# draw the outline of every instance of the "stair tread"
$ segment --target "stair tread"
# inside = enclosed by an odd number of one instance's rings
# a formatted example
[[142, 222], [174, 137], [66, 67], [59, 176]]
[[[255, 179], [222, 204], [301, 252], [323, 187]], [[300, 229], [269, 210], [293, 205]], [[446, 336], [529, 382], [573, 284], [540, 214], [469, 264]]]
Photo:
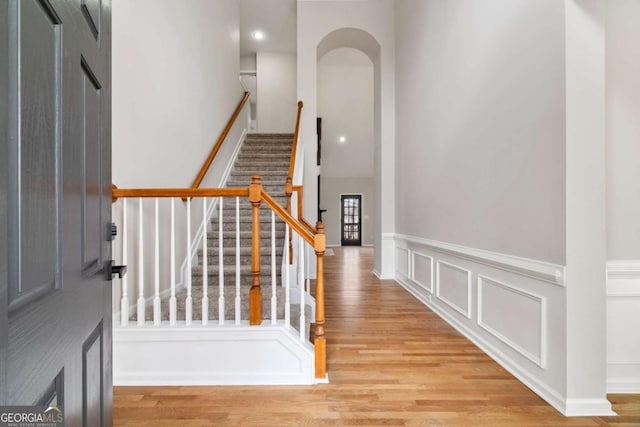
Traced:
[[[239, 269], [243, 289], [249, 287], [252, 276], [251, 258], [252, 251], [251, 242], [253, 235], [251, 225], [253, 221], [253, 208], [247, 198], [241, 198], [239, 205], [233, 200], [225, 201], [223, 206], [222, 235], [218, 231], [220, 227], [219, 213], [211, 218], [211, 229], [207, 234], [207, 275], [210, 286], [216, 282], [221, 268], [226, 279], [235, 282], [232, 277], [236, 275], [236, 244], [240, 245], [240, 264]], [[289, 166], [293, 134], [249, 134], [245, 140], [226, 183], [226, 187], [248, 187], [254, 174], [260, 176], [262, 188], [282, 206], [286, 206], [287, 198], [284, 192]], [[261, 275], [263, 283], [270, 283], [271, 269], [272, 214], [270, 208], [265, 203], [261, 203], [259, 221], [261, 245]], [[276, 230], [273, 236], [276, 240], [276, 276], [280, 276], [284, 244], [285, 226], [282, 220], [276, 216]], [[192, 284], [196, 287], [202, 282], [203, 266], [203, 252], [200, 248], [197, 252], [199, 264], [191, 269]], [[223, 266], [218, 265], [221, 239], [222, 239]], [[240, 231], [236, 231], [236, 221], [241, 223]], [[236, 210], [239, 206], [240, 216], [236, 218]], [[240, 236], [240, 241], [236, 242], [236, 235]]]

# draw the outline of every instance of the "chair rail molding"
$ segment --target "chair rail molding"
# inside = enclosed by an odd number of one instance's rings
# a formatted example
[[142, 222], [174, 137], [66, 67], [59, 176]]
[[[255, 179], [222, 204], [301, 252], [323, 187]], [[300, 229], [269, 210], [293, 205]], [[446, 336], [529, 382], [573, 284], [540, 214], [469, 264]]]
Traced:
[[395, 240], [401, 242], [403, 241], [417, 244], [437, 251], [446, 253], [475, 262], [488, 265], [492, 267], [508, 271], [563, 287], [565, 286], [565, 268], [564, 266], [537, 260], [489, 251], [465, 246], [412, 236], [401, 234], [394, 234]]

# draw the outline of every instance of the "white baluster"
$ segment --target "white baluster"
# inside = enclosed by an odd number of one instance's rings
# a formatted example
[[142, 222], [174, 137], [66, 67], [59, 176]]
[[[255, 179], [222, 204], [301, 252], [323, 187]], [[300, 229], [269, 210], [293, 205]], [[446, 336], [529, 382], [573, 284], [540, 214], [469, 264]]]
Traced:
[[305, 291], [310, 294], [311, 290], [310, 283], [310, 275], [309, 277], [310, 267], [309, 265], [311, 256], [309, 255], [310, 247], [309, 245], [305, 245], [306, 255], [306, 276], [305, 287]]
[[187, 288], [187, 296], [185, 302], [185, 325], [191, 325], [192, 317], [192, 278], [191, 259], [192, 255], [191, 250], [191, 199], [187, 197], [187, 267], [187, 272], [186, 276]]
[[290, 327], [290, 288], [289, 251], [288, 245], [290, 229], [289, 231], [289, 225], [285, 223], [285, 236], [284, 241], [285, 243], [283, 251], [284, 255], [285, 277], [285, 326], [288, 330]]
[[236, 268], [235, 272], [236, 276], [236, 286], [235, 309], [235, 324], [238, 325], [241, 323], [241, 307], [240, 284], [241, 279], [240, 272], [240, 259], [241, 261], [240, 252], [240, 198], [236, 196]]
[[139, 235], [139, 249], [138, 253], [139, 257], [138, 262], [138, 284], [139, 296], [137, 302], [137, 325], [140, 326], [144, 325], [145, 319], [145, 310], [144, 287], [144, 259], [143, 230], [143, 199], [139, 198], [139, 219], [138, 223]]
[[176, 275], [175, 262], [175, 211], [174, 200], [172, 197], [171, 202], [171, 220], [170, 253], [170, 285], [171, 289], [170, 304], [170, 325], [175, 325], [177, 316], [176, 286], [175, 275]]
[[209, 305], [208, 296], [208, 264], [207, 241], [207, 231], [208, 227], [207, 214], [207, 200], [205, 196], [203, 199], [203, 230], [202, 253], [202, 290], [203, 294], [202, 303], [202, 325], [208, 325], [208, 309]]
[[271, 285], [272, 289], [271, 304], [271, 322], [274, 326], [277, 322], [277, 315], [276, 311], [277, 309], [276, 286], [276, 246], [275, 241], [276, 237], [275, 222], [275, 212], [271, 210]]
[[300, 236], [298, 236], [299, 246], [298, 255], [299, 253], [299, 272], [298, 287], [300, 294], [300, 325], [299, 329], [300, 333], [300, 340], [305, 342], [305, 304], [304, 281], [305, 273], [304, 269], [305, 263], [304, 257], [305, 251], [305, 243], [304, 239]]
[[223, 234], [224, 230], [223, 223], [223, 199], [222, 196], [219, 200], [219, 240], [218, 238], [219, 247], [219, 301], [218, 299], [219, 323], [220, 325], [224, 324], [225, 316], [224, 309], [225, 311], [224, 284], [224, 275]]
[[159, 258], [159, 201], [157, 197], [155, 200], [155, 242], [154, 265], [154, 291], [155, 293], [153, 305], [153, 309], [154, 325], [159, 326], [161, 323], [161, 311], [160, 288]]
[[[128, 284], [128, 278], [126, 274], [122, 278], [122, 282], [121, 313], [121, 326], [128, 326], [129, 316]], [[127, 220], [127, 199], [123, 197], [123, 202], [122, 221], [123, 225], [122, 238], [122, 264], [127, 266], [127, 258], [128, 252], [127, 247], [128, 243]]]

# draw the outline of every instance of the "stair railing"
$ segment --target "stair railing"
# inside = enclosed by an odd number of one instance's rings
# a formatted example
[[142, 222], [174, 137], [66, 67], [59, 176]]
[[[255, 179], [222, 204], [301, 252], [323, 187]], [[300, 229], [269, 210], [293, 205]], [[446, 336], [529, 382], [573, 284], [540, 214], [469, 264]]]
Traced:
[[[287, 199], [287, 212], [292, 215], [292, 195], [293, 191], [292, 188], [298, 151], [297, 149], [299, 137], [299, 131], [301, 119], [302, 109], [304, 105], [302, 101], [298, 101], [297, 108], [297, 112], [290, 159], [290, 164], [285, 185], [285, 192]], [[293, 263], [293, 245], [292, 236], [289, 236], [288, 249], [290, 263]]]
[[219, 137], [199, 171], [191, 186], [192, 189], [199, 188], [210, 167], [227, 136], [235, 123], [243, 108], [250, 96], [249, 92], [245, 91], [243, 96]]
[[[215, 320], [208, 318], [210, 298], [208, 267], [208, 238], [218, 239], [218, 325], [225, 325], [225, 317], [226, 297], [224, 285], [226, 271], [235, 275], [234, 319], [236, 324], [261, 325], [263, 321], [262, 266], [260, 249], [261, 231], [259, 210], [263, 202], [271, 211], [270, 237], [271, 241], [271, 294], [265, 302], [271, 309], [271, 323], [291, 328], [290, 295], [290, 279], [288, 269], [285, 269], [284, 285], [285, 289], [284, 317], [278, 320], [275, 271], [276, 261], [276, 216], [285, 222], [285, 243], [290, 235], [296, 235], [300, 244], [300, 256], [304, 257], [303, 244], [310, 244], [316, 255], [316, 298], [314, 342], [316, 378], [326, 378], [326, 346], [325, 329], [323, 259], [326, 241], [322, 223], [314, 231], [296, 219], [273, 199], [262, 187], [259, 176], [254, 176], [250, 185], [245, 188], [206, 188], [124, 189], [112, 188], [112, 198], [115, 204], [121, 199], [121, 207], [113, 210], [119, 212], [122, 226], [121, 264], [131, 264], [130, 272], [134, 272], [135, 288], [130, 289], [127, 275], [121, 278], [120, 321], [121, 326], [130, 326], [130, 319], [135, 312], [135, 325], [190, 325], [199, 320], [202, 325], [216, 324]], [[188, 273], [185, 284], [186, 296], [178, 298], [176, 281], [176, 262], [177, 236], [185, 236], [186, 259], [193, 259], [191, 240], [192, 215], [200, 216], [191, 210], [194, 203], [202, 203], [202, 220], [207, 222], [207, 207], [214, 201], [210, 198], [218, 198], [218, 232], [210, 231], [205, 226], [202, 238], [202, 299], [200, 320], [194, 314], [194, 299], [192, 277]], [[235, 265], [231, 270], [225, 262], [224, 251], [223, 206], [226, 199], [235, 199], [236, 216], [235, 237], [236, 248]], [[240, 311], [243, 298], [239, 242], [243, 234], [251, 237], [251, 265], [250, 272], [251, 286], [248, 293], [248, 312], [245, 317]], [[166, 214], [170, 215], [168, 260], [160, 255], [160, 247], [166, 244], [160, 233], [161, 202]], [[240, 202], [244, 199], [249, 201], [252, 213], [251, 230], [240, 230]], [[129, 232], [129, 217], [135, 216], [135, 212], [128, 213], [128, 204], [137, 201], [137, 236]], [[299, 325], [300, 339], [306, 341], [304, 306], [301, 300]], [[153, 259], [150, 263], [145, 256], [145, 245], [153, 239]], [[184, 218], [185, 233], [176, 233], [178, 212]], [[166, 315], [161, 303], [163, 295], [169, 297], [168, 320], [162, 320]], [[129, 248], [137, 249], [137, 264], [129, 256]], [[163, 281], [166, 276], [160, 272], [168, 267], [169, 288]], [[154, 270], [152, 285], [145, 274], [148, 269]], [[178, 307], [184, 307], [184, 319], [178, 319]], [[148, 204], [143, 202], [147, 199], [154, 199], [151, 215]], [[177, 210], [175, 200], [186, 199], [186, 206], [179, 204]], [[145, 232], [153, 232], [153, 238], [145, 240]], [[135, 304], [129, 304], [130, 293], [134, 296]], [[147, 306], [152, 307], [152, 314], [147, 317]], [[285, 249], [283, 255], [288, 262], [289, 253]]]

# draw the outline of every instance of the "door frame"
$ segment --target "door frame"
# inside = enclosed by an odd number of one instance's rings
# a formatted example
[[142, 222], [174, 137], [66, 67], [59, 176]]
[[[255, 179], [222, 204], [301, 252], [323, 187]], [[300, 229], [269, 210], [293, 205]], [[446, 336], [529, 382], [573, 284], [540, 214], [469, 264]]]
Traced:
[[343, 196], [360, 196], [359, 219], [360, 245], [346, 245], [349, 246], [362, 246], [363, 223], [362, 218], [364, 193], [358, 192], [346, 192], [344, 193], [339, 193], [338, 197], [339, 205], [339, 211], [338, 234], [340, 238], [340, 246], [344, 246], [342, 242], [343, 242], [342, 234], [343, 224], [342, 199]]

